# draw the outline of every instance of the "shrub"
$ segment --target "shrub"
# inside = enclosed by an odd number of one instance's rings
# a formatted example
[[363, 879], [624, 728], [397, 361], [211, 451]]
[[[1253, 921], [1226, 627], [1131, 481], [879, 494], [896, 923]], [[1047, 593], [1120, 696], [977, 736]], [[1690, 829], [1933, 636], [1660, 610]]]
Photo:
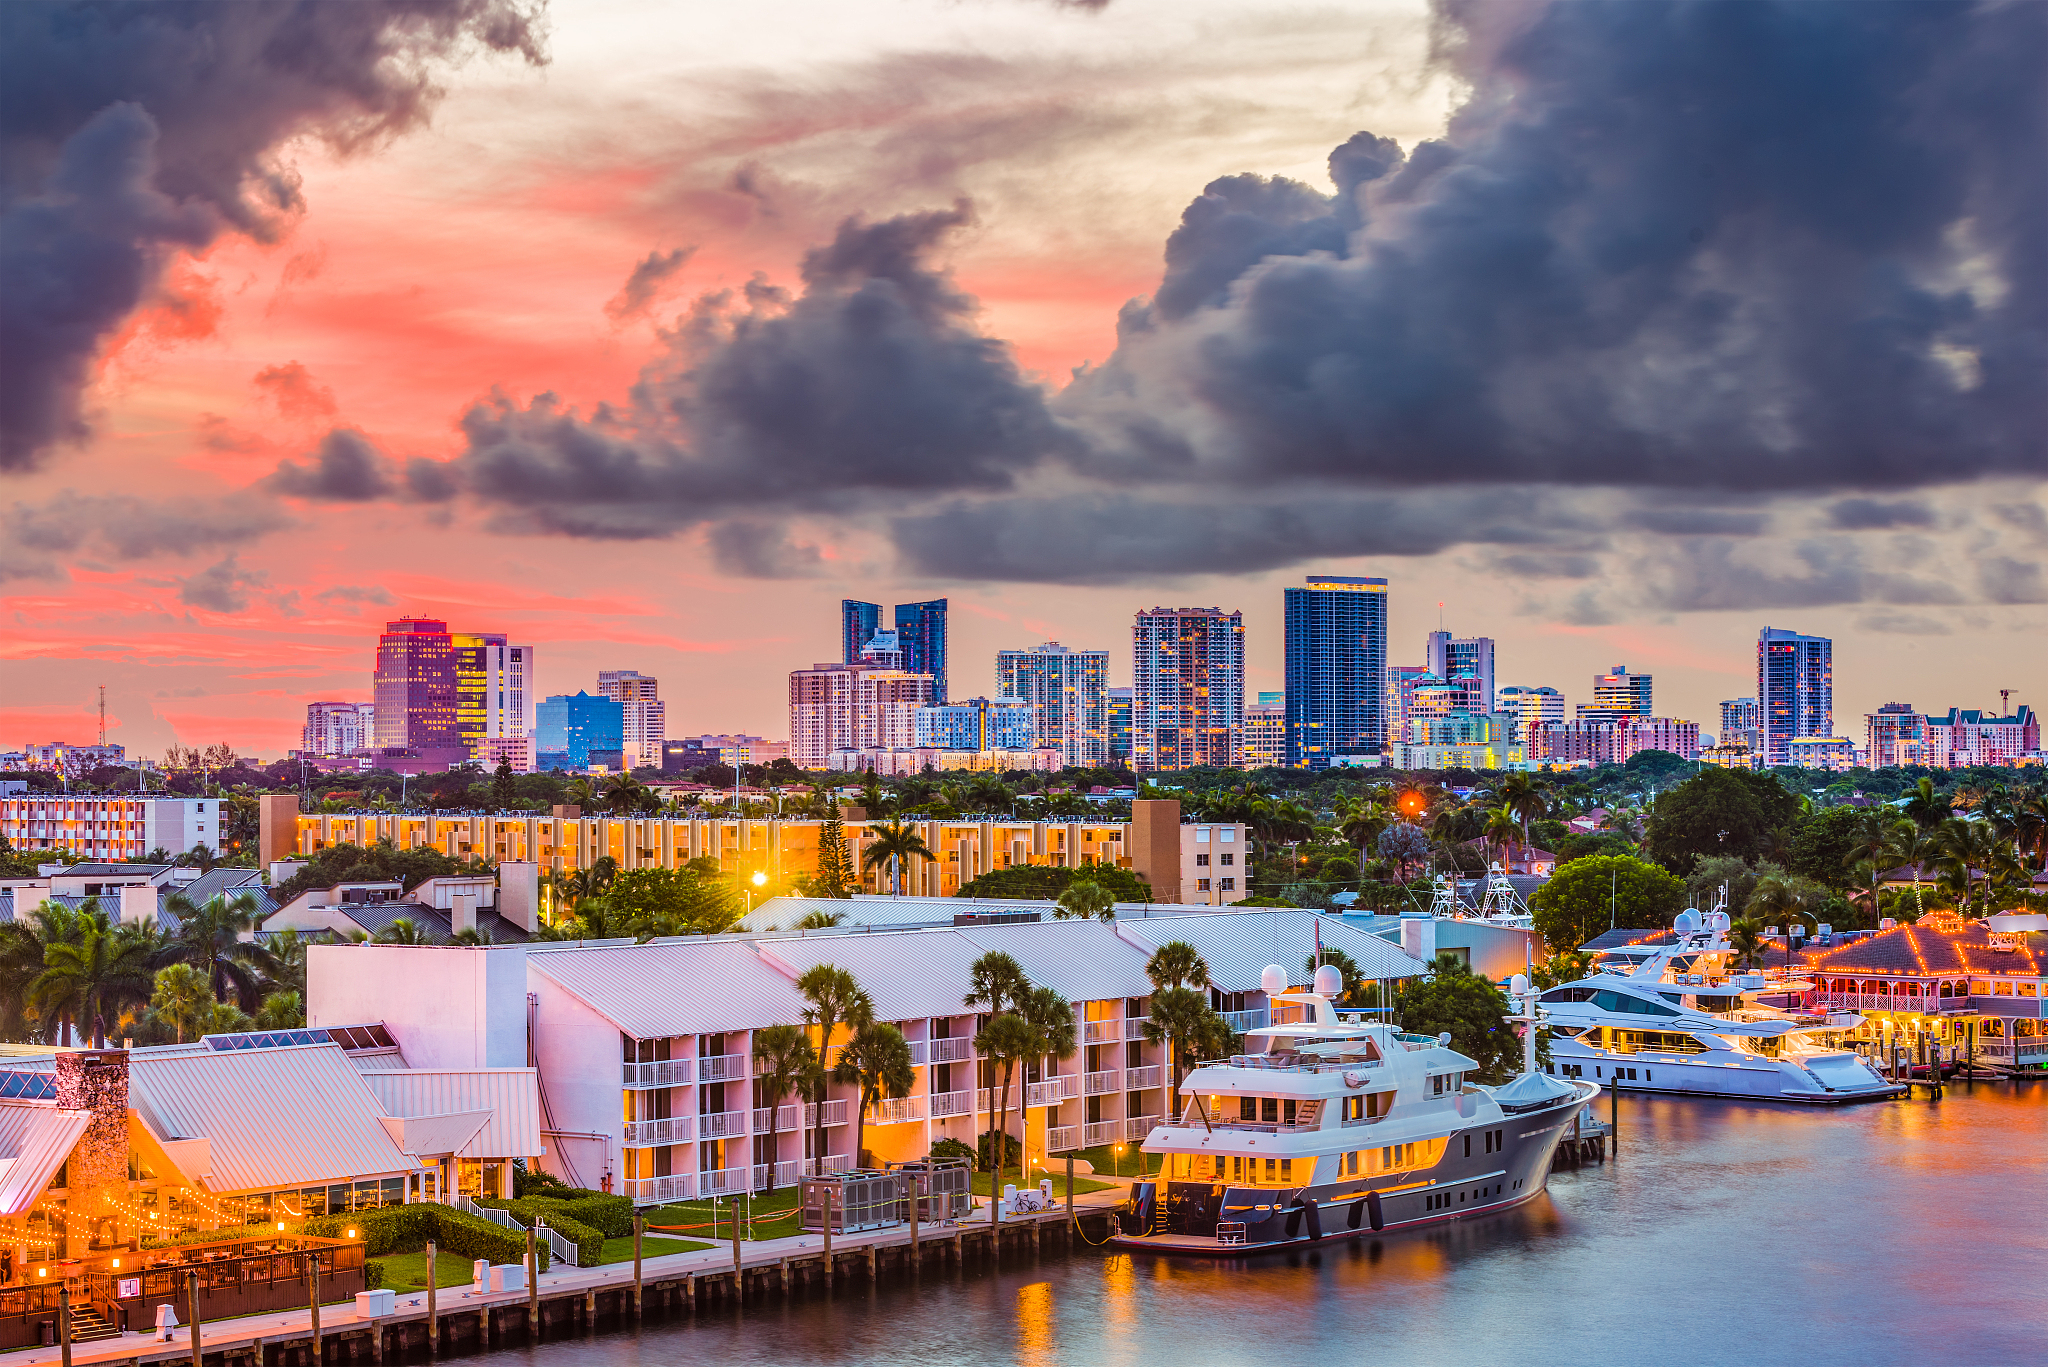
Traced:
[[950, 1138], [943, 1138], [934, 1142], [929, 1148], [929, 1157], [937, 1159], [963, 1158], [978, 1166], [978, 1156], [975, 1149], [962, 1141]]
[[[1021, 1159], [1022, 1148], [1018, 1139], [1014, 1136], [991, 1130], [982, 1133], [979, 1139], [976, 1161], [977, 1171], [995, 1171], [998, 1166], [1015, 1166]], [[996, 1148], [999, 1140], [1003, 1144], [1001, 1149]]]
[[[531, 1226], [537, 1218], [561, 1235], [577, 1245], [577, 1260], [580, 1266], [590, 1266], [602, 1260], [602, 1244], [607, 1237], [628, 1237], [631, 1231], [631, 1201], [624, 1197], [600, 1197], [596, 1201], [572, 1202], [540, 1197], [506, 1200], [501, 1199], [481, 1200], [477, 1204], [505, 1210], [523, 1225]], [[604, 1225], [594, 1225], [578, 1217], [574, 1207], [595, 1205], [602, 1202], [618, 1202], [625, 1210], [623, 1233], [614, 1234]], [[613, 1213], [609, 1208], [600, 1206], [600, 1218]]]
[[364, 1264], [365, 1278], [365, 1287], [372, 1289], [384, 1288], [387, 1284], [385, 1277], [385, 1268], [381, 1262], [371, 1259], [366, 1259]]
[[[433, 1203], [417, 1203], [310, 1219], [301, 1226], [301, 1232], [312, 1237], [339, 1238], [351, 1227], [361, 1231], [367, 1257], [422, 1250], [427, 1242], [434, 1241], [440, 1249], [465, 1260], [483, 1259], [496, 1264], [521, 1263], [526, 1253], [523, 1235], [472, 1215]], [[543, 1245], [538, 1251], [541, 1272], [547, 1269], [548, 1249]]]
[[498, 1199], [478, 1201], [482, 1205], [506, 1209], [522, 1223], [529, 1223], [537, 1212], [552, 1225], [561, 1230], [561, 1220], [570, 1220], [599, 1231], [607, 1238], [631, 1237], [634, 1204], [625, 1196], [586, 1191], [564, 1186], [559, 1193], [506, 1200]]

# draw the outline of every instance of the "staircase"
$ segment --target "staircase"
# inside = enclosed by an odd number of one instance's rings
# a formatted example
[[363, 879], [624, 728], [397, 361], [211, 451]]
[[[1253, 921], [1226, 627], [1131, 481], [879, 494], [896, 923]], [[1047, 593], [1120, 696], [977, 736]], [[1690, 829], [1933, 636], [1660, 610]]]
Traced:
[[85, 1305], [77, 1305], [71, 1309], [71, 1340], [75, 1344], [121, 1337], [121, 1331], [110, 1324], [94, 1309]]

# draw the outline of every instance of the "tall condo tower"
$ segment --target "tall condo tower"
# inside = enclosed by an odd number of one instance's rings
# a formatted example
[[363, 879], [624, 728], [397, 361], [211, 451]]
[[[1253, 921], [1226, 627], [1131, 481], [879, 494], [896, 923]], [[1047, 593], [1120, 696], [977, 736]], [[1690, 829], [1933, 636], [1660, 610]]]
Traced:
[[662, 748], [665, 737], [665, 706], [659, 697], [658, 680], [633, 670], [599, 671], [598, 678], [599, 696], [621, 703], [623, 729], [622, 748], [626, 750], [631, 764], [659, 766], [662, 762]]
[[1241, 612], [1209, 608], [1159, 608], [1138, 612], [1134, 625], [1134, 675], [1131, 764], [1134, 770], [1146, 772], [1204, 766], [1235, 768], [1241, 766], [1244, 683], [1244, 632]]
[[[1309, 576], [1304, 587], [1285, 589], [1285, 764], [1291, 768], [1325, 769], [1340, 757], [1382, 753], [1387, 742], [1386, 645], [1388, 580], [1381, 578]], [[1485, 666], [1490, 680], [1492, 664], [1491, 640], [1485, 640]]]
[[933, 703], [943, 705], [948, 701], [947, 658], [947, 622], [948, 600], [941, 599], [918, 603], [895, 605], [893, 625], [905, 655], [904, 667], [909, 672], [930, 675], [933, 680]]
[[458, 728], [458, 684], [455, 645], [445, 621], [410, 617], [389, 622], [379, 639], [374, 680], [374, 744], [383, 748], [454, 747], [464, 744]]
[[1482, 713], [1490, 709], [1495, 699], [1495, 644], [1492, 638], [1455, 638], [1449, 632], [1440, 630], [1428, 634], [1424, 664], [1428, 672], [1449, 685], [1466, 681], [1464, 688], [1469, 696], [1463, 710]]
[[1109, 762], [1107, 663], [1108, 651], [1074, 651], [1054, 641], [1030, 649], [999, 651], [996, 662], [996, 691], [999, 697], [1019, 698], [1033, 707], [1038, 742], [1059, 745], [1066, 766], [1097, 767]]
[[1790, 742], [1797, 738], [1832, 737], [1832, 639], [1765, 627], [1760, 633], [1758, 644], [1758, 726], [1762, 734], [1762, 751], [1766, 765], [1778, 766], [1790, 763]]
[[848, 664], [860, 663], [862, 650], [881, 627], [881, 605], [850, 599], [844, 599], [842, 603], [842, 662]]

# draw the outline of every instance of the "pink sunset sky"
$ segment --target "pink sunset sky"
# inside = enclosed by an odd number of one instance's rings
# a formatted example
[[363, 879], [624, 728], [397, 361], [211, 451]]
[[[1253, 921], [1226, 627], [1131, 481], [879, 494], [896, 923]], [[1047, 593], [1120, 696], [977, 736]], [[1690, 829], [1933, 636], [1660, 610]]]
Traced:
[[[109, 735], [139, 754], [222, 741], [268, 759], [296, 744], [308, 700], [364, 698], [383, 621], [414, 613], [535, 645], [544, 694], [594, 688], [598, 669], [632, 668], [660, 677], [670, 732], [787, 733], [786, 671], [837, 655], [838, 600], [951, 599], [953, 693], [989, 691], [995, 651], [1053, 640], [1112, 651], [1112, 683], [1128, 683], [1131, 613], [1159, 603], [1244, 609], [1252, 690], [1281, 688], [1281, 588], [1313, 570], [1391, 579], [1391, 660], [1419, 663], [1427, 630], [1496, 637], [1500, 684], [1551, 685], [1582, 702], [1596, 673], [1618, 664], [1655, 674], [1658, 710], [1718, 730], [1718, 700], [1753, 692], [1755, 632], [1765, 624], [1836, 637], [1837, 732], [1862, 739], [1861, 715], [1887, 701], [1993, 708], [2003, 687], [2036, 706], [2048, 663], [2048, 619], [2038, 590], [2044, 522], [2040, 467], [1919, 490], [1924, 518], [1862, 525], [1840, 511], [1841, 485], [1759, 493], [1774, 531], [1682, 558], [1654, 515], [1696, 501], [1682, 486], [1643, 491], [1578, 572], [1512, 553], [1500, 539], [1201, 572], [1183, 562], [1057, 582], [920, 574], [887, 535], [888, 496], [846, 511], [805, 506], [779, 524], [805, 555], [784, 577], [755, 577], [714, 553], [705, 522], [624, 540], [562, 535], [487, 500], [315, 502], [267, 485], [283, 461], [306, 462], [334, 428], [356, 432], [395, 466], [463, 457], [465, 413], [498, 395], [521, 407], [543, 394], [597, 426], [663, 358], [694, 301], [762, 279], [796, 293], [802, 261], [845, 223], [972, 205], [933, 259], [978, 306], [971, 323], [1050, 396], [1117, 352], [1119, 309], [1160, 287], [1164, 244], [1203, 187], [1220, 176], [1288, 177], [1330, 194], [1329, 153], [1362, 129], [1413, 150], [1446, 135], [1473, 86], [1431, 51], [1431, 13], [1422, 3], [1271, 5], [1121, 0], [1100, 9], [1003, 0], [682, 5], [641, 0], [551, 0], [543, 65], [487, 53], [435, 59], [432, 117], [344, 154], [310, 127], [272, 150], [297, 176], [302, 204], [270, 241], [231, 231], [168, 261], [151, 298], [103, 343], [82, 400], [90, 435], [2, 478], [11, 545], [0, 547], [0, 746], [93, 737], [98, 685], [106, 686]], [[1973, 583], [1985, 562], [2014, 566], [2010, 592], [1884, 588], [1910, 562], [1915, 584]], [[1856, 547], [1859, 587], [1797, 594]], [[677, 261], [639, 300], [626, 292], [638, 264]], [[1017, 492], [1070, 493], [1052, 475], [1025, 473]], [[1690, 579], [1723, 575], [1754, 588], [1702, 593]], [[68, 525], [54, 546], [20, 529]]]

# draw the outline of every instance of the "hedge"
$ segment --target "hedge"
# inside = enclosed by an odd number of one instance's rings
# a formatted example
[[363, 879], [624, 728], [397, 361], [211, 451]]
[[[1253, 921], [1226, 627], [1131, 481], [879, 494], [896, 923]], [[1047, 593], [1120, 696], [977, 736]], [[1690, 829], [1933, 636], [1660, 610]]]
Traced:
[[[494, 1264], [516, 1264], [525, 1261], [525, 1236], [483, 1219], [434, 1203], [415, 1203], [310, 1219], [300, 1228], [308, 1236], [341, 1238], [349, 1227], [359, 1229], [366, 1244], [366, 1256], [419, 1251], [431, 1240], [440, 1250], [467, 1260], [485, 1259]], [[540, 1272], [547, 1270], [549, 1251], [543, 1243], [538, 1250]]]
[[575, 1201], [546, 1197], [478, 1200], [478, 1204], [506, 1210], [523, 1225], [531, 1225], [536, 1218], [543, 1219], [549, 1227], [577, 1244], [579, 1265], [590, 1266], [602, 1260], [602, 1246], [605, 1239], [631, 1237], [633, 1205], [627, 1197], [593, 1193]]

